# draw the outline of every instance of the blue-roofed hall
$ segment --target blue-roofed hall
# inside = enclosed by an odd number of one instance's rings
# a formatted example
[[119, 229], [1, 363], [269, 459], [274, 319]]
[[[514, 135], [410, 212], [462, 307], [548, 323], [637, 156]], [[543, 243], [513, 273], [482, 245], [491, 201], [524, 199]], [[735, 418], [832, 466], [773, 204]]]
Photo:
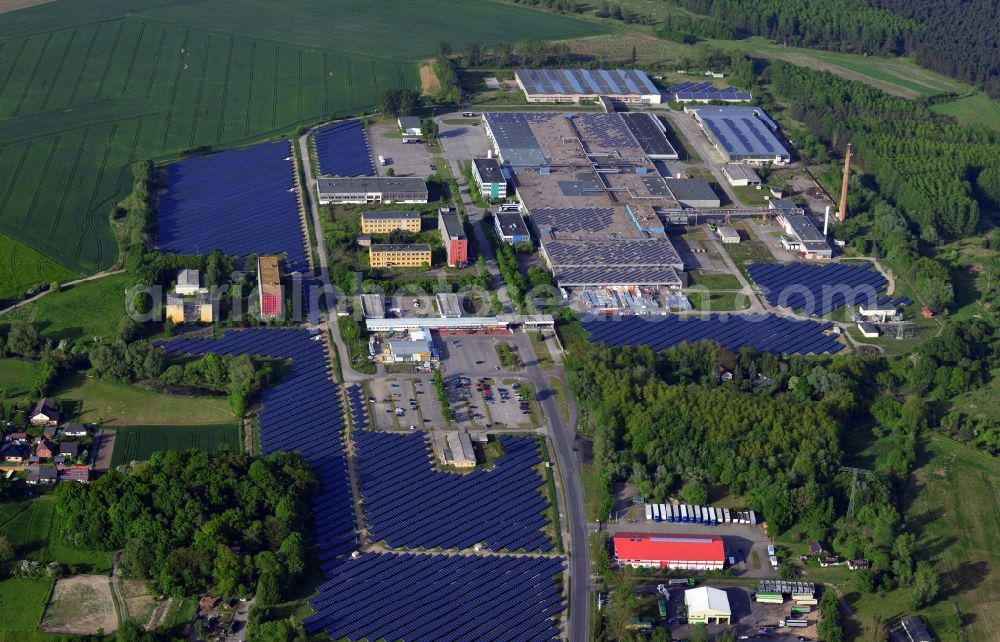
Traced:
[[706, 106], [704, 107], [685, 107], [685, 112], [691, 114], [700, 125], [706, 135], [726, 162], [735, 163], [739, 162], [782, 165], [791, 162], [791, 154], [777, 136], [778, 125], [759, 107]]
[[601, 95], [618, 102], [633, 104], [661, 104], [661, 96], [660, 92], [645, 73], [639, 69], [625, 70], [551, 69], [517, 69], [515, 73], [515, 80], [529, 102], [577, 103], [583, 100], [595, 100]]

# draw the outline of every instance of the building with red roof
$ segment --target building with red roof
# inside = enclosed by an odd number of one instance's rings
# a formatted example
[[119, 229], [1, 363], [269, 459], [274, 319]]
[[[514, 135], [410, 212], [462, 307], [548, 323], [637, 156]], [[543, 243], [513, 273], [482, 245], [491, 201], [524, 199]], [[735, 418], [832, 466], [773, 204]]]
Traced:
[[615, 560], [621, 565], [654, 568], [709, 570], [723, 569], [725, 560], [725, 550], [722, 538], [714, 536], [625, 532], [619, 532], [614, 535]]
[[258, 286], [260, 305], [260, 318], [264, 320], [277, 318], [282, 315], [284, 307], [284, 301], [277, 256], [260, 256], [258, 260]]

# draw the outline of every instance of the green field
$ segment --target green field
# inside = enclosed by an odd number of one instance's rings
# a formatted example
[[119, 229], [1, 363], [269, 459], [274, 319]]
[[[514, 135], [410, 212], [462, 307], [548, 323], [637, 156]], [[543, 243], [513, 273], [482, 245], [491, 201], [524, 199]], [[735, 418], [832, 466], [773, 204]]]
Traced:
[[0, 642], [22, 642], [38, 640], [55, 640], [59, 637], [38, 633], [37, 630], [54, 584], [53, 580], [43, 580], [13, 578], [0, 581], [0, 612], [4, 613], [0, 629]]
[[185, 425], [232, 424], [235, 418], [225, 397], [182, 397], [153, 392], [127, 385], [110, 383], [74, 373], [61, 378], [50, 395], [63, 403], [64, 407], [75, 421], [90, 423], [106, 423], [113, 427], [121, 425]]
[[213, 452], [225, 447], [235, 451], [240, 449], [239, 432], [235, 424], [197, 426], [175, 426], [143, 425], [121, 426], [116, 427], [115, 445], [112, 457], [112, 466], [147, 460], [152, 453], [159, 451], [197, 449], [209, 452]]
[[13, 358], [0, 358], [0, 390], [4, 390], [7, 397], [11, 398], [29, 395], [34, 383], [36, 375], [39, 369], [38, 365], [32, 362]]
[[981, 93], [975, 93], [971, 95], [960, 98], [954, 101], [937, 104], [932, 106], [932, 110], [940, 114], [954, 117], [960, 122], [967, 125], [982, 125], [1000, 133], [1000, 102], [993, 100]]
[[458, 4], [442, 0], [392, 1], [301, 0], [293, 7], [266, 1], [98, 0], [86, 3], [61, 0], [4, 15], [0, 28], [0, 229], [77, 272], [91, 272], [112, 265], [118, 252], [107, 221], [109, 209], [132, 186], [128, 163], [145, 158], [170, 159], [191, 148], [232, 146], [287, 133], [297, 125], [319, 121], [325, 117], [373, 110], [378, 94], [391, 87], [418, 86], [417, 60], [435, 55], [439, 40], [454, 38], [456, 47], [467, 41], [576, 37], [601, 32], [604, 28], [586, 22], [491, 1]]
[[61, 534], [59, 522], [60, 518], [55, 511], [55, 496], [46, 495], [37, 499], [0, 503], [0, 535], [6, 536], [15, 548], [17, 558], [45, 562], [56, 561], [66, 565], [77, 565], [87, 572], [105, 572], [110, 569], [111, 556], [109, 552], [78, 549], [66, 542]]
[[72, 279], [80, 275], [71, 271], [25, 244], [5, 234], [0, 234], [0, 306], [6, 301], [19, 300], [29, 288], [41, 284], [48, 284], [54, 281], [64, 281]]
[[[112, 338], [117, 335], [118, 323], [124, 314], [126, 281], [124, 274], [114, 274], [96, 280], [84, 282], [44, 296], [37, 301], [23, 306], [10, 314], [35, 323], [42, 335], [70, 339], [91, 339], [95, 337]], [[7, 320], [7, 315], [0, 316], [0, 322]]]

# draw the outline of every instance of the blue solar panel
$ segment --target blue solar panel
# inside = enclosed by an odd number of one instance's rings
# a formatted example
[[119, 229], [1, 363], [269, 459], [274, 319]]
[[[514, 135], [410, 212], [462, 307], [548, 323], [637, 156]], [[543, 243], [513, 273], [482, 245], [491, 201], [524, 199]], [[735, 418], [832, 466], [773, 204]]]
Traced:
[[190, 158], [167, 165], [167, 192], [159, 200], [158, 246], [162, 251], [206, 255], [216, 248], [230, 256], [285, 253], [291, 267], [301, 269], [307, 267], [306, 245], [295, 184], [290, 143], [283, 141], [259, 144], [249, 148]]
[[505, 451], [491, 471], [477, 470], [467, 474], [436, 472], [432, 469], [428, 444], [423, 433], [419, 431], [405, 435], [377, 432], [354, 431], [357, 462], [369, 531], [373, 540], [385, 540], [391, 547], [420, 548], [468, 548], [483, 542], [490, 550], [552, 550], [552, 545], [540, 530], [547, 524], [541, 513], [549, 506], [537, 490], [544, 483], [533, 467], [540, 463], [537, 442], [531, 438], [499, 437]]
[[308, 633], [323, 631], [333, 639], [438, 640], [461, 641], [554, 640], [560, 635], [553, 619], [562, 609], [558, 586], [553, 578], [563, 570], [562, 559], [555, 557], [542, 558], [479, 556], [445, 556], [369, 553], [353, 560], [341, 559], [327, 568], [329, 580], [319, 586], [317, 595], [309, 600], [315, 613], [303, 621]]
[[582, 326], [590, 333], [589, 341], [604, 343], [613, 347], [646, 345], [655, 350], [663, 350], [685, 342], [692, 343], [702, 340], [711, 340], [730, 350], [737, 352], [745, 346], [775, 354], [788, 353], [808, 354], [835, 353], [844, 347], [835, 338], [824, 333], [832, 324], [790, 319], [767, 314], [713, 315], [702, 318], [683, 318], [672, 315], [649, 317], [601, 317], [582, 322]]
[[346, 177], [371, 176], [375, 174], [375, 168], [372, 159], [372, 154], [360, 121], [350, 120], [336, 123], [318, 130], [314, 137], [317, 158], [321, 174]]
[[746, 270], [771, 305], [803, 310], [805, 314], [823, 316], [844, 305], [870, 304], [879, 302], [878, 292], [886, 287], [885, 277], [871, 269], [871, 263], [857, 264], [839, 264], [824, 266], [799, 263], [783, 264], [765, 264], [753, 263]]

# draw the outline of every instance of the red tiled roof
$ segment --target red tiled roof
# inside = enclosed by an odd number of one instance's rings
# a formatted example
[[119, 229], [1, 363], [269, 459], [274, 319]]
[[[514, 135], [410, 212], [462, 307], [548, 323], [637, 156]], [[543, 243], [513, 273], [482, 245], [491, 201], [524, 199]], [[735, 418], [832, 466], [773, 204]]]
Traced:
[[722, 538], [711, 536], [619, 532], [614, 537], [614, 542], [616, 557], [622, 560], [651, 560], [666, 561], [671, 560], [720, 563], [724, 561], [724, 547]]

